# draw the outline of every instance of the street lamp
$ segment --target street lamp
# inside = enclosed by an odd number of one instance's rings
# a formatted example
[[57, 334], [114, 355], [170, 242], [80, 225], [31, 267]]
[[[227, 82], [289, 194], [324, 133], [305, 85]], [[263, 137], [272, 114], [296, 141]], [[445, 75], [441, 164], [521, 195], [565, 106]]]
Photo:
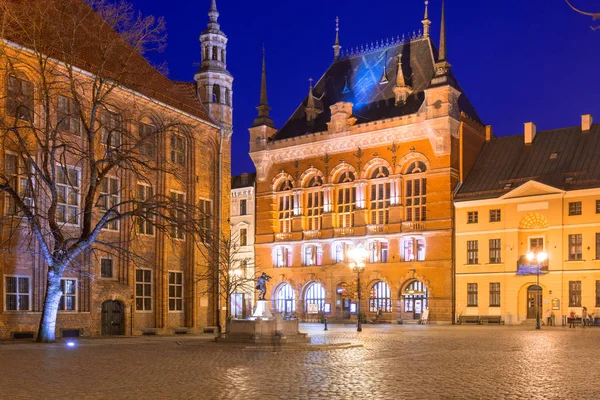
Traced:
[[539, 311], [541, 304], [539, 304], [540, 298], [540, 292], [539, 294], [540, 288], [539, 279], [541, 264], [546, 261], [548, 257], [547, 253], [543, 251], [536, 253], [530, 252], [527, 253], [526, 257], [529, 262], [537, 261], [536, 272], [537, 299], [536, 300], [536, 329], [540, 329], [540, 313]]
[[358, 300], [357, 323], [357, 332], [362, 332], [362, 324], [360, 312], [361, 309], [360, 304], [361, 297], [360, 278], [360, 273], [364, 271], [365, 267], [365, 261], [367, 257], [367, 252], [362, 245], [360, 245], [348, 251], [348, 256], [351, 261], [349, 265], [352, 271], [357, 273], [357, 294]]

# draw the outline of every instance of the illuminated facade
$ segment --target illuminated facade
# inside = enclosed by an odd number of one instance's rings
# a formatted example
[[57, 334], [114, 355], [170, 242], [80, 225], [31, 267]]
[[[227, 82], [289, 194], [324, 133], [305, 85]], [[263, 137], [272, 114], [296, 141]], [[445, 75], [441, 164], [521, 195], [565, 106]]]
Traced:
[[[552, 313], [559, 324], [561, 316], [571, 314], [581, 315], [583, 306], [598, 317], [600, 310], [600, 161], [597, 150], [600, 146], [600, 125], [593, 125], [591, 116], [584, 115], [580, 126], [537, 132], [534, 124], [526, 123], [524, 134], [500, 138], [490, 138], [484, 146], [475, 165], [456, 196], [456, 249], [456, 304], [457, 316], [498, 316], [508, 324], [517, 324], [535, 320], [538, 312], [545, 323]], [[546, 253], [544, 262], [538, 263], [531, 255]]]
[[445, 32], [443, 17], [439, 52], [429, 36], [430, 23], [426, 10], [422, 34], [379, 43], [342, 53], [338, 34], [334, 47], [334, 62], [314, 86], [311, 78], [308, 95], [281, 129], [276, 129], [269, 116], [264, 59], [259, 114], [250, 130], [250, 153], [257, 170], [256, 199], [257, 215], [255, 251], [257, 266], [271, 276], [268, 291], [274, 310], [309, 320], [320, 312], [332, 319], [351, 319], [356, 311], [356, 274], [349, 269], [348, 250], [355, 246], [364, 246], [368, 252], [367, 266], [362, 276], [362, 312], [372, 318], [380, 308], [386, 321], [407, 321], [420, 319], [426, 308], [430, 308], [429, 319], [436, 322], [451, 322], [453, 313], [452, 282], [452, 194], [459, 181], [470, 169], [485, 138], [485, 128], [457, 82], [446, 59]]

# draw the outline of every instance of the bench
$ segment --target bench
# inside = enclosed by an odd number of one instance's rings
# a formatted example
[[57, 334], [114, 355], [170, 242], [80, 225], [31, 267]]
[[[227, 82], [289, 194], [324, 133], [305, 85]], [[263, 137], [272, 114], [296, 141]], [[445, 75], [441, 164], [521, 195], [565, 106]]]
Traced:
[[481, 324], [480, 317], [475, 315], [470, 316], [460, 315], [459, 318], [458, 324], [469, 324], [467, 323], [476, 324]]
[[504, 321], [503, 321], [501, 316], [497, 315], [487, 315], [485, 316], [480, 316], [480, 323], [483, 324], [483, 323], [490, 324], [504, 324]]

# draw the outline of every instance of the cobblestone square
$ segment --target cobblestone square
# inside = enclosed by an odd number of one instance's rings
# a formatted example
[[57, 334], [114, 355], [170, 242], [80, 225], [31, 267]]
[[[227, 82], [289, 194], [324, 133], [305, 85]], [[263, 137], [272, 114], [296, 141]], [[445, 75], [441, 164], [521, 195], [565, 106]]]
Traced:
[[262, 348], [214, 344], [208, 337], [147, 337], [108, 339], [80, 339], [74, 348], [68, 348], [64, 342], [48, 345], [29, 343], [0, 343], [0, 398], [11, 399], [311, 399], [318, 398], [355, 399], [597, 399], [600, 371], [598, 367], [600, 328], [580, 328], [544, 327], [538, 332], [531, 326], [475, 326], [365, 325], [362, 333], [357, 333], [351, 325], [331, 325], [326, 333], [319, 324], [304, 324], [301, 329], [311, 335], [314, 348], [307, 349], [266, 346]]

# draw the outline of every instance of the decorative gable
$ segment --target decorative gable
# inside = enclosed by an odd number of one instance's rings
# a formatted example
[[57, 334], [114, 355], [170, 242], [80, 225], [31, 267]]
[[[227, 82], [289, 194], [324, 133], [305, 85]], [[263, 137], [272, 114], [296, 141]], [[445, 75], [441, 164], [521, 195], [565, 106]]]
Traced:
[[335, 133], [349, 130], [351, 126], [352, 126], [356, 123], [357, 119], [352, 117], [352, 113], [353, 103], [347, 102], [339, 102], [331, 106], [330, 105], [331, 115], [331, 119], [329, 123], [327, 123], [329, 133]]
[[538, 196], [554, 194], [561, 194], [566, 192], [557, 188], [532, 180], [530, 180], [525, 183], [511, 191], [502, 196], [501, 199], [508, 199], [526, 197]]

